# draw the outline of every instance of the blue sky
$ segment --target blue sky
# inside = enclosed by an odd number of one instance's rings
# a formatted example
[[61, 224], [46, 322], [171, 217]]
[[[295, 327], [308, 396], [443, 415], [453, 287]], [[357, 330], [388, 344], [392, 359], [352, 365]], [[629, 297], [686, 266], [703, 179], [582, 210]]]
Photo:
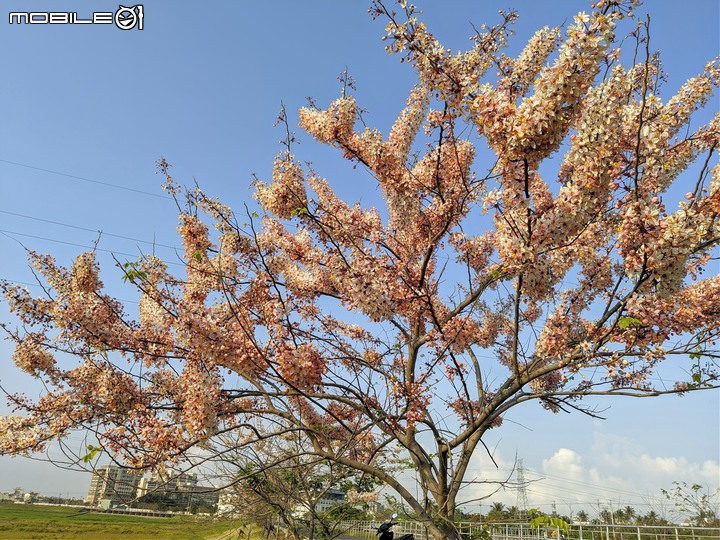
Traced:
[[[134, 299], [112, 268], [111, 251], [126, 259], [151, 250], [172, 261], [177, 244], [175, 203], [160, 191], [161, 178], [155, 174], [155, 161], [163, 156], [173, 165], [172, 174], [182, 183], [196, 182], [237, 209], [250, 198], [252, 174], [267, 180], [282, 132], [272, 126], [283, 102], [294, 124], [297, 111], [311, 95], [321, 107], [340, 94], [336, 76], [347, 67], [357, 82], [356, 96], [368, 124], [387, 131], [415, 81], [412, 69], [384, 51], [384, 22], [370, 20], [365, 1], [196, 2], [159, 0], [144, 3], [144, 30], [122, 31], [110, 25], [9, 25], [9, 11], [76, 11], [80, 17], [96, 12], [117, 10], [117, 2], [3, 0], [0, 12], [0, 58], [3, 76], [0, 82], [0, 278], [32, 284], [21, 245], [52, 254], [65, 264], [98, 239], [106, 286], [121, 299]], [[533, 484], [528, 495], [535, 507], [552, 503], [593, 512], [600, 504], [634, 504], [641, 510], [674, 480], [700, 483], [715, 488], [720, 482], [720, 401], [717, 393], [655, 399], [598, 402], [608, 420], [552, 415], [533, 405], [518, 409], [488, 442], [502, 468], [509, 467], [516, 455], [523, 458], [528, 477], [545, 479]], [[648, 0], [641, 13], [651, 12], [652, 49], [660, 49], [669, 78], [664, 88], [666, 98], [720, 52], [720, 8], [715, 0], [691, 0], [683, 10], [672, 0]], [[468, 48], [474, 25], [499, 22], [497, 10], [515, 7], [521, 14], [507, 54], [517, 54], [533, 31], [544, 24], [559, 25], [591, 4], [581, 0], [506, 0], [419, 2], [429, 28], [453, 49]], [[60, 471], [42, 463], [0, 457], [0, 492], [15, 488], [84, 496], [90, 481], [87, 475]], [[345, 165], [334, 150], [315, 145], [298, 130], [301, 143], [295, 150], [300, 159], [311, 161], [347, 200], [370, 202], [378, 195], [365, 174]], [[40, 390], [28, 379], [18, 375], [11, 364], [9, 343], [0, 341], [0, 380], [11, 389], [25, 388], [32, 395]], [[478, 457], [475, 473], [488, 475], [489, 460]], [[493, 498], [514, 505], [516, 494], [509, 491]], [[6, 306], [0, 303], [0, 318], [8, 319]], [[717, 97], [707, 109], [718, 110]]]

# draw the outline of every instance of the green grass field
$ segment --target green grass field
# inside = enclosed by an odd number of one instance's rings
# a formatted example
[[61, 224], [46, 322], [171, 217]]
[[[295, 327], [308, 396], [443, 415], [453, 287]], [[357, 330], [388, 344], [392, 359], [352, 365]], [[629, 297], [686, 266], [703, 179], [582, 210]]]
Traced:
[[158, 540], [219, 540], [223, 538], [236, 538], [236, 534], [225, 534], [238, 527], [241, 523], [230, 521], [214, 521], [208, 518], [189, 516], [178, 516], [170, 518], [160, 518], [93, 513], [75, 508], [2, 503], [0, 507], [0, 540], [139, 540], [143, 539]]

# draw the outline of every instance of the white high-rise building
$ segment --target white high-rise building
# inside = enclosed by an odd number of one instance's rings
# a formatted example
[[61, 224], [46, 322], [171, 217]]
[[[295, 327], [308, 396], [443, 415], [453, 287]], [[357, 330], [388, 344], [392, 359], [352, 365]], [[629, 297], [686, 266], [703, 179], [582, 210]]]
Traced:
[[196, 474], [190, 473], [178, 473], [171, 470], [163, 473], [153, 473], [150, 478], [144, 477], [140, 479], [137, 490], [137, 496], [140, 497], [148, 494], [157, 493], [169, 493], [181, 491], [192, 491], [198, 482]]
[[140, 479], [140, 475], [127, 468], [111, 465], [108, 465], [100, 467], [94, 471], [87, 497], [86, 502], [93, 506], [99, 505], [102, 500], [108, 500], [113, 504], [130, 502], [136, 498], [137, 490]]

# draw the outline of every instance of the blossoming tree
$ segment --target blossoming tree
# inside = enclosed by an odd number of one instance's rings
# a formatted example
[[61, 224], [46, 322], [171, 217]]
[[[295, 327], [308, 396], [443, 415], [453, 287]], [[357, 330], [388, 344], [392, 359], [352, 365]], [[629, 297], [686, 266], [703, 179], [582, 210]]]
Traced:
[[345, 530], [347, 520], [362, 519], [366, 514], [361, 505], [367, 499], [373, 502], [376, 483], [373, 477], [305, 451], [309, 444], [301, 431], [288, 432], [285, 436], [253, 441], [250, 445], [239, 444], [236, 439], [226, 437], [218, 476], [221, 482], [231, 486], [225, 491], [231, 494], [228, 498], [233, 506], [232, 513], [264, 527], [268, 532], [273, 525], [281, 524], [286, 535], [296, 540], [322, 538], [333, 538]]
[[[94, 431], [103, 450], [141, 469], [180, 459], [196, 447], [204, 457], [219, 451], [214, 441], [231, 433], [242, 445], [298, 432], [308, 442], [305, 453], [357, 471], [393, 488], [437, 539], [458, 537], [453, 521], [460, 491], [476, 448], [511, 408], [533, 400], [552, 410], [587, 411], [581, 398], [601, 395], [652, 396], [718, 387], [716, 342], [720, 328], [720, 276], [703, 274], [719, 241], [720, 167], [713, 157], [719, 141], [720, 115], [698, 129], [689, 127], [691, 114], [705, 105], [720, 80], [718, 60], [664, 102], [656, 89], [662, 73], [657, 56], [638, 48], [639, 61], [623, 67], [621, 50], [614, 48], [616, 26], [631, 14], [630, 2], [599, 0], [591, 14], [581, 14], [565, 29], [539, 29], [516, 59], [501, 54], [515, 14], [507, 13], [502, 24], [479, 31], [469, 52], [450, 54], [419, 20], [413, 7], [400, 2], [396, 13], [381, 1], [373, 2], [370, 13], [387, 21], [388, 49], [415, 65], [419, 80], [388, 134], [359, 126], [359, 106], [347, 91], [323, 110], [312, 106], [299, 110], [300, 127], [366, 171], [385, 199], [381, 209], [341, 201], [329, 180], [294, 157], [290, 140], [275, 161], [271, 183], [255, 183], [262, 216], [240, 216], [199, 190], [180, 190], [162, 160], [159, 166], [179, 204], [185, 273], [176, 276], [154, 255], [119, 265], [141, 295], [137, 316], [104, 292], [92, 251], [82, 254], [66, 269], [44, 254], [30, 254], [47, 294], [37, 298], [12, 283], [3, 283], [5, 295], [20, 324], [2, 325], [15, 344], [15, 365], [44, 382], [48, 391], [38, 400], [8, 393], [18, 413], [0, 419], [0, 452], [34, 452], [80, 428]], [[411, 460], [422, 488], [418, 497], [396, 479], [391, 464], [396, 454]], [[672, 386], [655, 387], [652, 376], [675, 356], [689, 375]], [[494, 163], [474, 164], [476, 145], [462, 132], [469, 125], [495, 154]], [[681, 181], [687, 197], [674, 205], [670, 191]], [[541, 176], [541, 163], [556, 170]]]

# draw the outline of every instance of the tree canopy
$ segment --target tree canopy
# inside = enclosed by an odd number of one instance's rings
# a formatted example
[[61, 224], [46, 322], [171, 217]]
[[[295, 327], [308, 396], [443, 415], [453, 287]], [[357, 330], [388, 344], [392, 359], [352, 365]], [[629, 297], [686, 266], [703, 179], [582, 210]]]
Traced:
[[[184, 272], [172, 274], [166, 262], [152, 255], [118, 263], [128, 284], [141, 292], [137, 311], [105, 293], [93, 251], [83, 253], [67, 268], [45, 254], [28, 251], [45, 293], [37, 298], [15, 283], [1, 283], [16, 321], [1, 324], [16, 346], [13, 358], [16, 367], [43, 381], [48, 390], [37, 401], [5, 389], [18, 414], [0, 418], [0, 453], [32, 453], [80, 428], [93, 431], [104, 451], [137, 468], [153, 468], [195, 455], [221, 458], [228, 434], [242, 447], [296, 433], [307, 443], [302, 454], [352, 470], [393, 488], [437, 539], [458, 537], [452, 523], [472, 457], [488, 431], [500, 427], [506, 412], [524, 402], [538, 402], [551, 411], [572, 410], [594, 414], [581, 400], [589, 395], [646, 397], [718, 387], [717, 339], [720, 326], [720, 275], [704, 275], [719, 240], [720, 170], [717, 160], [720, 114], [699, 128], [690, 127], [692, 113], [705, 106], [720, 80], [720, 64], [716, 58], [667, 101], [659, 98], [662, 64], [647, 44], [647, 24], [634, 25], [633, 2], [601, 0], [564, 27], [539, 29], [516, 59], [502, 53], [517, 14], [508, 11], [499, 25], [479, 29], [468, 52], [451, 53], [436, 40], [414, 7], [401, 0], [394, 8], [375, 0], [369, 12], [386, 23], [387, 49], [415, 67], [418, 81], [387, 135], [366, 125], [346, 77], [340, 97], [322, 109], [313, 103], [298, 112], [300, 127], [319, 142], [334, 147], [359, 169], [356, 180], [382, 192], [384, 203], [379, 209], [339, 199], [332, 180], [296, 157], [291, 130], [274, 163], [271, 181], [255, 181], [255, 196], [262, 212], [236, 211], [197, 188], [182, 188], [164, 159], [157, 164], [178, 204]], [[653, 377], [673, 357], [690, 375], [671, 386], [658, 386]], [[415, 495], [393, 474], [405, 458], [417, 471], [422, 490]], [[481, 143], [493, 152], [493, 160], [476, 163]], [[616, 38], [626, 23], [632, 30], [626, 40]], [[688, 193], [679, 201], [671, 195], [676, 188]], [[623, 55], [619, 41], [632, 51]]]

